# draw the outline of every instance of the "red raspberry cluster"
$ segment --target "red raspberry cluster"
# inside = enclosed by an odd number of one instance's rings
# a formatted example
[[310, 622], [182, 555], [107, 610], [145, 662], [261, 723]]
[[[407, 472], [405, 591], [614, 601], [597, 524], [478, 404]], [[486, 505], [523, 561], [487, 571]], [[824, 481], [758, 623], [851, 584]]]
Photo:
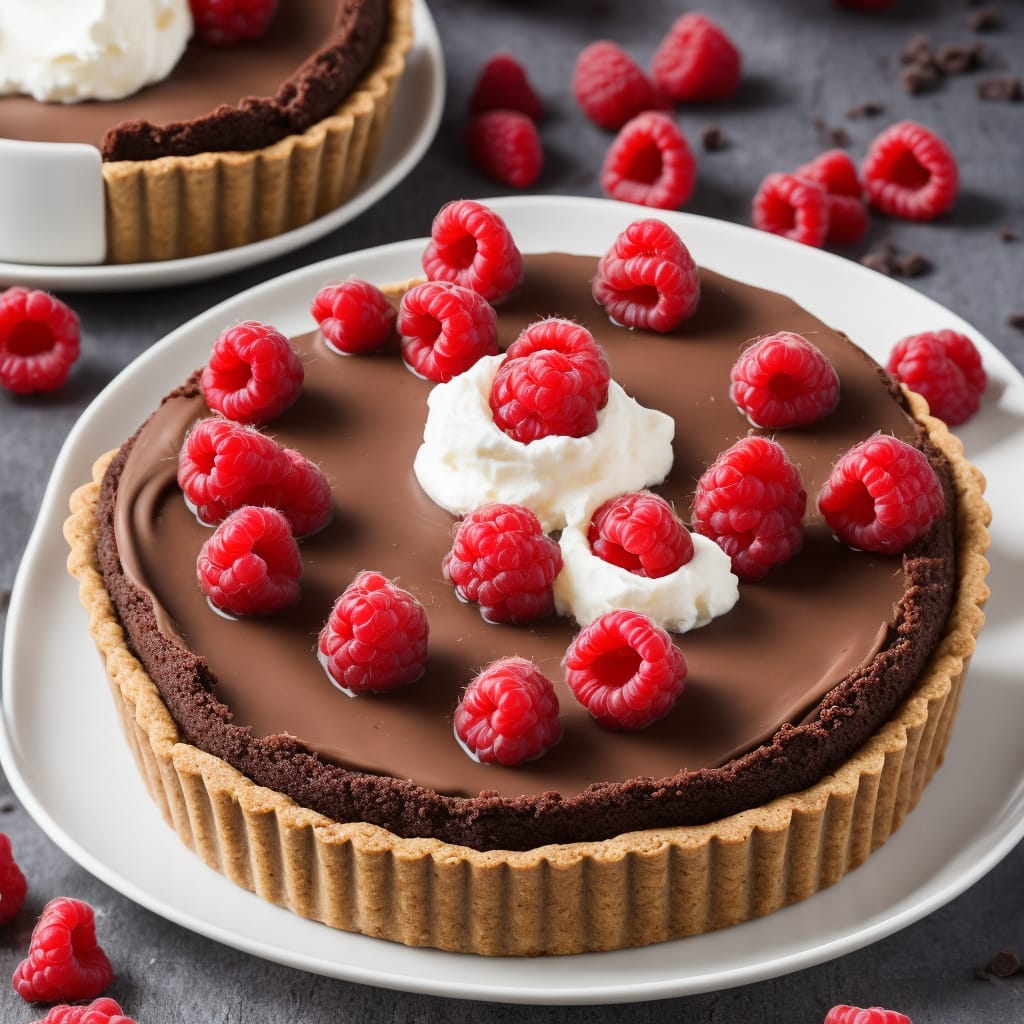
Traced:
[[673, 330], [695, 312], [700, 298], [700, 278], [697, 264], [678, 235], [663, 222], [655, 219], [643, 219], [632, 222], [618, 237], [601, 259], [593, 284], [593, 296], [615, 323], [632, 328], [666, 332]]
[[550, 436], [585, 437], [597, 428], [597, 413], [607, 402], [610, 371], [602, 351], [587, 329], [570, 321], [554, 318], [529, 325], [510, 346], [492, 382], [489, 403], [495, 425], [513, 439], [525, 444]]
[[44, 1018], [34, 1024], [136, 1024], [135, 1020], [125, 1015], [117, 1001], [107, 997], [101, 997], [86, 1005], [77, 1005], [63, 1004], [52, 1006]]

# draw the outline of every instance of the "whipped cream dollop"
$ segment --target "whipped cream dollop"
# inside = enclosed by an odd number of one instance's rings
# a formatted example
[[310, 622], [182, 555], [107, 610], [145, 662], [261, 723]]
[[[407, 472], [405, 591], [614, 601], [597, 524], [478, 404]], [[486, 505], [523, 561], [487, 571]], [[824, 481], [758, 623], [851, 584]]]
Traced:
[[84, 100], [115, 100], [130, 95], [146, 85], [165, 79], [179, 60], [193, 31], [189, 0], [0, 0], [0, 94], [26, 94], [41, 102], [75, 103]]
[[546, 532], [557, 530], [614, 496], [658, 484], [667, 476], [673, 462], [672, 443], [675, 425], [670, 415], [644, 407], [628, 395], [614, 380], [609, 383], [608, 402], [599, 412], [597, 430], [582, 438], [550, 436], [525, 444], [509, 437], [494, 424], [489, 404], [492, 381], [505, 355], [484, 357], [468, 370], [431, 390], [423, 440], [413, 464], [420, 486], [438, 505], [459, 516], [485, 503], [504, 502], [525, 505], [537, 515]]
[[691, 560], [671, 573], [657, 579], [640, 576], [601, 559], [593, 553], [587, 538], [592, 509], [579, 520], [568, 524], [562, 531], [559, 541], [564, 565], [554, 583], [555, 606], [559, 614], [573, 617], [583, 627], [609, 611], [624, 608], [643, 613], [669, 632], [681, 633], [702, 626], [733, 608], [739, 598], [738, 580], [731, 570], [731, 560], [716, 543], [699, 534], [692, 534], [694, 553]]

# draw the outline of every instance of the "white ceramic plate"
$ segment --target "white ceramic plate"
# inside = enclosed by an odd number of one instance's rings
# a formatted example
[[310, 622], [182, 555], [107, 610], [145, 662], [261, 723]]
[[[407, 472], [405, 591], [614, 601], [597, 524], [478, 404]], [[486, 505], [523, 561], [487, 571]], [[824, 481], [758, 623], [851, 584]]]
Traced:
[[[17, 796], [55, 842], [99, 878], [155, 912], [218, 941], [297, 968], [368, 984], [441, 995], [508, 1002], [583, 1003], [639, 1001], [724, 988], [787, 973], [849, 952], [906, 926], [960, 894], [1012, 849], [1024, 832], [1024, 746], [1018, 741], [1024, 694], [1019, 668], [1024, 580], [1024, 539], [1013, 523], [1021, 497], [1020, 466], [1024, 460], [1024, 382], [1005, 358], [956, 316], [907, 287], [849, 261], [742, 227], [683, 214], [667, 215], [702, 264], [790, 294], [820, 317], [843, 328], [878, 358], [905, 333], [946, 326], [968, 332], [980, 346], [992, 383], [981, 414], [961, 432], [969, 454], [986, 473], [994, 511], [992, 600], [946, 763], [901, 831], [863, 865], [829, 890], [769, 917], [710, 935], [635, 950], [544, 959], [489, 959], [406, 947], [328, 929], [266, 903], [207, 868], [172, 835], [145, 793], [120, 733], [72, 580], [66, 574], [61, 527], [72, 488], [89, 478], [92, 459], [128, 436], [170, 386], [206, 359], [212, 339], [224, 323], [241, 318], [267, 319], [289, 333], [311, 328], [309, 297], [326, 281], [354, 273], [380, 283], [415, 275], [423, 240], [352, 254], [299, 270], [221, 304], [157, 343], [111, 383], [82, 416], [60, 455], [14, 588], [4, 654], [2, 760]], [[602, 200], [536, 197], [494, 200], [524, 251], [558, 248], [598, 254], [639, 210]]]
[[53, 266], [0, 262], [0, 285], [21, 285], [54, 290], [89, 291], [128, 290], [171, 286], [215, 277], [261, 263], [310, 243], [355, 218], [394, 188], [420, 160], [436, 134], [444, 106], [445, 72], [442, 49], [437, 29], [424, 0], [415, 0], [413, 19], [415, 42], [408, 56], [406, 70], [401, 79], [386, 132], [369, 177], [352, 199], [317, 220], [282, 234], [250, 244], [195, 257], [139, 264], [80, 266]]

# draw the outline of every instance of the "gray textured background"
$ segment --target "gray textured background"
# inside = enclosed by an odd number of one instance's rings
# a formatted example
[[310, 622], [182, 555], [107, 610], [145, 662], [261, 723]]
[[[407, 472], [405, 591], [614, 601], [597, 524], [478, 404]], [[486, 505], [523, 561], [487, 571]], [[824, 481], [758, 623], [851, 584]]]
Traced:
[[[679, 122], [697, 150], [700, 179], [687, 210], [748, 224], [750, 199], [764, 174], [803, 163], [831, 144], [832, 133], [841, 128], [856, 159], [880, 128], [905, 117], [939, 130], [958, 156], [964, 187], [953, 214], [936, 223], [916, 225], [874, 218], [870, 238], [848, 254], [855, 259], [885, 241], [928, 255], [935, 268], [909, 283], [961, 314], [1024, 369], [1024, 334], [1007, 322], [1024, 305], [1024, 103], [981, 102], [974, 91], [978, 80], [1003, 69], [1024, 76], [1024, 2], [994, 0], [1004, 26], [984, 35], [971, 33], [967, 21], [979, 8], [959, 0], [900, 0], [884, 15], [840, 11], [828, 0], [708, 0], [702, 8], [660, 0], [565, 2], [436, 0], [430, 5], [442, 37], [448, 69], [448, 99], [440, 133], [419, 168], [382, 203], [320, 242], [259, 268], [188, 287], [119, 295], [68, 295], [83, 323], [83, 355], [70, 382], [57, 396], [27, 401], [0, 393], [0, 586], [5, 601], [55, 456], [73, 422], [100, 388], [138, 353], [193, 315], [254, 283], [327, 256], [427, 233], [434, 211], [448, 199], [501, 192], [469, 167], [460, 149], [466, 99], [479, 65], [490, 53], [503, 48], [523, 59], [550, 112], [542, 130], [547, 164], [535, 191], [599, 196], [597, 170], [610, 137], [584, 120], [567, 91], [573, 60], [585, 42], [612, 37], [645, 63], [670, 22], [682, 9], [702, 9], [724, 24], [743, 52], [745, 72], [741, 93], [727, 105], [679, 111]], [[967, 893], [919, 923], [862, 951], [787, 977], [719, 993], [619, 1007], [502, 1006], [413, 995], [343, 983], [269, 964], [206, 940], [139, 908], [83, 871], [42, 834], [0, 779], [0, 829], [10, 835], [31, 883], [28, 905], [18, 921], [0, 930], [0, 976], [9, 975], [26, 950], [33, 918], [49, 896], [68, 893], [90, 901], [103, 917], [103, 943], [118, 971], [111, 994], [142, 1024], [191, 1021], [518, 1022], [819, 1022], [834, 1002], [897, 1007], [920, 1024], [1024, 1021], [1024, 975], [999, 981], [978, 980], [973, 972], [1002, 947], [1024, 947], [1024, 849], [1019, 849]], [[983, 43], [986, 67], [974, 74], [950, 77], [928, 94], [910, 95], [901, 88], [899, 55], [911, 36], [926, 31], [935, 45]], [[1, 982], [0, 1021], [26, 1022], [39, 1017]], [[720, 125], [730, 144], [721, 152], [700, 152], [699, 133], [712, 122]], [[885, 107], [877, 117], [850, 118], [850, 109], [870, 101]], [[1016, 232], [1018, 242], [1000, 240], [1003, 227]]]

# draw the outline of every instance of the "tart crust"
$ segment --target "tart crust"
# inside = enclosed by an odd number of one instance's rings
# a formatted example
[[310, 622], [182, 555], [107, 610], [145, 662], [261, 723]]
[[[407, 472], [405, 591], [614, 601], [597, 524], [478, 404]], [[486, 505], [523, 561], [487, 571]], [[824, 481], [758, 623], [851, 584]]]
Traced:
[[191, 257], [255, 242], [299, 227], [335, 209], [351, 197], [369, 171], [378, 150], [413, 39], [412, 0], [390, 0], [387, 31], [374, 62], [336, 112], [305, 131], [259, 150], [162, 157], [150, 160], [104, 162], [102, 167], [105, 195], [108, 263], [129, 263]]
[[75, 576], [126, 736], [151, 796], [182, 842], [233, 882], [300, 915], [334, 927], [417, 946], [488, 955], [566, 954], [633, 947], [698, 934], [759, 917], [835, 883], [887, 840], [911, 810], [942, 761], [952, 729], [968, 663], [984, 618], [989, 514], [981, 473], [964, 459], [962, 443], [928, 412], [923, 398], [907, 392], [911, 412], [950, 461], [956, 491], [957, 591], [944, 634], [916, 688], [855, 755], [812, 787], [706, 825], [630, 832], [608, 840], [543, 846], [529, 851], [479, 851], [431, 839], [405, 839], [372, 824], [335, 822], [251, 781], [221, 760], [185, 743], [151, 679], [131, 652], [97, 565], [96, 514], [100, 480], [114, 453], [103, 456], [93, 468], [94, 479], [74, 492], [64, 533], [71, 547], [68, 569]]

